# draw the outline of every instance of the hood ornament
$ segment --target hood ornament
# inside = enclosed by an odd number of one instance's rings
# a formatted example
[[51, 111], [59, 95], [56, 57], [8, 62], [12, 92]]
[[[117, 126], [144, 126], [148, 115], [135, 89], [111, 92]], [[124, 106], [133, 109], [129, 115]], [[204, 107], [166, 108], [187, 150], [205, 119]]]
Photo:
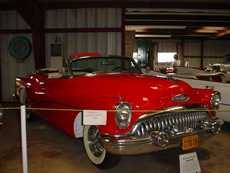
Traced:
[[185, 102], [189, 100], [190, 98], [185, 94], [181, 94], [174, 96], [172, 99], [173, 102]]

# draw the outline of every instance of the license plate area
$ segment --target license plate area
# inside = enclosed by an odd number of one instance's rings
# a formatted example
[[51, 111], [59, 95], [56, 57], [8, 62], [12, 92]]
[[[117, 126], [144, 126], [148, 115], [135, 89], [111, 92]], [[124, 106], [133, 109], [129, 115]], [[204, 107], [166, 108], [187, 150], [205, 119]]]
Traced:
[[195, 148], [199, 147], [198, 146], [198, 135], [191, 135], [189, 136], [183, 137], [182, 140], [182, 147], [181, 145], [182, 150], [189, 150]]

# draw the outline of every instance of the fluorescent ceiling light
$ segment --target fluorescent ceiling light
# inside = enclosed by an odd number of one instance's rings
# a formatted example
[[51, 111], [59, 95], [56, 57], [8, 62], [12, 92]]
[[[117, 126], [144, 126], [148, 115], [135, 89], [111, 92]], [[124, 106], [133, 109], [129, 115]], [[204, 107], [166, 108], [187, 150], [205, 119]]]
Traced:
[[224, 30], [225, 28], [225, 27], [211, 26], [206, 26], [202, 27], [202, 29], [211, 30]]
[[214, 30], [206, 30], [202, 29], [198, 29], [194, 31], [197, 33], [216, 33], [218, 31]]
[[171, 26], [165, 25], [143, 25], [145, 26], [141, 25], [127, 25], [126, 28], [127, 30], [131, 30], [131, 29], [135, 30], [136, 29], [186, 29], [186, 26], [182, 26], [172, 25]]
[[171, 35], [160, 35], [146, 34], [136, 34], [135, 37], [140, 38], [144, 38], [148, 37], [155, 38], [171, 38]]
[[195, 32], [200, 33], [215, 33], [226, 30], [226, 28], [224, 27], [210, 26], [203, 26], [205, 27], [201, 27], [200, 29], [195, 30]]

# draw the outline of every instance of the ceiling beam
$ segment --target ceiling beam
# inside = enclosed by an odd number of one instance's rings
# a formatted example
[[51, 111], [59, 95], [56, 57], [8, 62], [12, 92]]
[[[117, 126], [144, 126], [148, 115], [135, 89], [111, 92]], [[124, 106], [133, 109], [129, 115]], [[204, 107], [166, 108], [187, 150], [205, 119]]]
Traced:
[[112, 28], [106, 27], [108, 28], [49, 28], [45, 29], [45, 32], [48, 33], [70, 33], [85, 32], [120, 32], [123, 30], [120, 28]]
[[7, 11], [12, 10], [16, 10], [16, 4], [11, 2], [7, 2], [9, 3], [0, 3], [0, 11]]
[[36, 1], [30, 0], [19, 0], [21, 1], [16, 0], [15, 2], [16, 6], [16, 9], [19, 13], [24, 19], [31, 28], [39, 28], [44, 27], [44, 11]]
[[98, 7], [103, 8], [151, 8], [156, 9], [156, 8], [185, 9], [230, 9], [230, 3], [228, 2], [174, 2], [170, 1], [166, 2], [166, 1], [163, 2], [159, 0], [157, 1], [140, 1], [142, 0], [137, 1], [125, 0], [127, 1], [122, 0], [112, 1], [107, 1], [104, 0], [100, 1], [86, 1], [76, 2], [70, 1], [60, 2], [54, 1], [56, 2], [48, 2], [42, 3], [42, 6], [47, 9], [52, 9], [79, 8], [94, 8]]
[[183, 36], [196, 35], [197, 37], [201, 36], [199, 37], [207, 37], [207, 38], [211, 37], [215, 37], [217, 35], [214, 33], [196, 33], [190, 30], [175, 31], [171, 30], [159, 30], [161, 29], [157, 30], [149, 32], [150, 31], [144, 32], [136, 32], [136, 34], [141, 35], [166, 35], [179, 36]]
[[193, 15], [180, 14], [174, 15], [165, 15], [164, 13], [160, 14], [151, 14], [141, 15], [137, 13], [136, 15], [126, 15], [126, 20], [171, 20], [188, 21], [223, 21], [230, 22], [230, 12], [228, 16], [216, 15], [201, 15], [193, 13], [195, 14]]
[[185, 39], [192, 40], [219, 40], [226, 41], [230, 41], [230, 37], [216, 38], [199, 37], [185, 36], [175, 36], [177, 37], [171, 36], [173, 37], [167, 38], [161, 37], [163, 38], [157, 37], [158, 38], [150, 37], [143, 37], [145, 38], [136, 37], [136, 39], [150, 39], [152, 40], [157, 39], [155, 40], [160, 39], [167, 39], [165, 40], [172, 39], [176, 39], [187, 40]]
[[[158, 8], [167, 9], [202, 9], [225, 10], [229, 10], [230, 8], [230, 2], [179, 2], [165, 1], [163, 2], [159, 0], [157, 1], [140, 1], [142, 0], [134, 1], [129, 0], [123, 1], [125, 0], [109, 1], [104, 0], [94, 1], [83, 1], [79, 2], [75, 1], [67, 1], [69, 0], [61, 2], [60, 1], [48, 2], [42, 1], [44, 2], [40, 2], [42, 8], [47, 9], [63, 9], [70, 8], [68, 9], [83, 8], [145, 8], [160, 9]], [[9, 10], [16, 10], [17, 8], [15, 4], [16, 3], [9, 2], [5, 3], [0, 3], [0, 11]], [[20, 3], [22, 1], [20, 0], [16, 0]]]
[[206, 26], [220, 26], [218, 27], [225, 26], [230, 26], [230, 21], [199, 21], [195, 21], [173, 20], [166, 20], [168, 19], [162, 20], [157, 20], [154, 19], [150, 20], [127, 20], [125, 21], [126, 25], [140, 25], [144, 26], [148, 25], [162, 25], [171, 26], [169, 25], [178, 26], [193, 26], [197, 27]]

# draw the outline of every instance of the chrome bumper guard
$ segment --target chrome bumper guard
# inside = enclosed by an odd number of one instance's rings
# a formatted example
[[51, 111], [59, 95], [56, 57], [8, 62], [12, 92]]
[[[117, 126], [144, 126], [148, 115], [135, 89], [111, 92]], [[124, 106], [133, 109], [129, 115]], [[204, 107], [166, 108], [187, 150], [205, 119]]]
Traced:
[[158, 151], [170, 148], [179, 147], [181, 146], [181, 142], [182, 138], [183, 137], [191, 135], [196, 134], [199, 136], [199, 143], [200, 143], [209, 137], [214, 134], [218, 134], [220, 132], [223, 121], [219, 119], [215, 119], [217, 120], [206, 120], [200, 123], [200, 128], [196, 129], [189, 128], [183, 131], [173, 133], [169, 132], [161, 131], [151, 131], [148, 136], [145, 136], [139, 137], [133, 134], [131, 134], [120, 136], [115, 136], [105, 135], [101, 137], [101, 142], [102, 144], [109, 153], [120, 155], [132, 155], [148, 153], [155, 151]]

